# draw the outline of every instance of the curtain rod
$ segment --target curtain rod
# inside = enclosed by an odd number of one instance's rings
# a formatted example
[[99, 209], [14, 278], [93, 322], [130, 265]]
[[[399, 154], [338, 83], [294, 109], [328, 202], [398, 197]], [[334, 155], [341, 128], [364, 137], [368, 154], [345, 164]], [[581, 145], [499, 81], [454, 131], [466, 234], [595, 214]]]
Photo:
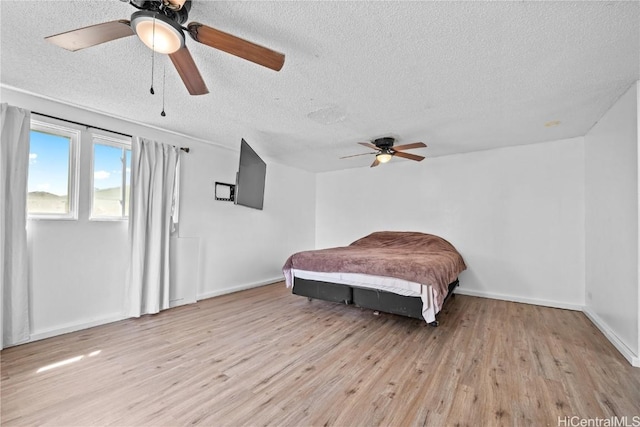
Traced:
[[[99, 127], [90, 125], [83, 123], [65, 119], [33, 111], [30, 113], [45, 117], [70, 123], [88, 128], [99, 130], [116, 134], [127, 137], [132, 137], [132, 135], [127, 134], [120, 132], [115, 131], [106, 129]], [[190, 148], [186, 147], [180, 147], [180, 151], [181, 150], [185, 152], [189, 154]]]

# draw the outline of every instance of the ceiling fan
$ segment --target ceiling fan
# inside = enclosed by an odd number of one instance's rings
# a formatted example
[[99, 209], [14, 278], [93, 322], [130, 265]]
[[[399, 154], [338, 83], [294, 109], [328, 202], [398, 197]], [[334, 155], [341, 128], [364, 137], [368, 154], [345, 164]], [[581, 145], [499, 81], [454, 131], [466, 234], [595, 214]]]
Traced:
[[46, 40], [58, 46], [71, 51], [75, 51], [136, 34], [146, 46], [159, 53], [168, 54], [190, 94], [201, 95], [209, 92], [195, 63], [185, 43], [184, 30], [196, 41], [276, 71], [280, 70], [284, 63], [284, 54], [275, 51], [197, 22], [191, 22], [186, 27], [182, 26], [187, 20], [191, 5], [191, 0], [121, 0], [139, 9], [131, 15], [130, 20], [118, 20], [106, 22], [46, 37]]
[[396, 156], [416, 161], [421, 161], [426, 157], [403, 152], [404, 150], [427, 147], [427, 145], [422, 142], [418, 142], [396, 146], [394, 146], [395, 139], [392, 137], [381, 137], [370, 142], [359, 142], [359, 144], [372, 149], [376, 151], [372, 152], [341, 157], [341, 159], [365, 155], [375, 154], [376, 158], [370, 167], [375, 167], [382, 163], [386, 163], [390, 161], [393, 156]]

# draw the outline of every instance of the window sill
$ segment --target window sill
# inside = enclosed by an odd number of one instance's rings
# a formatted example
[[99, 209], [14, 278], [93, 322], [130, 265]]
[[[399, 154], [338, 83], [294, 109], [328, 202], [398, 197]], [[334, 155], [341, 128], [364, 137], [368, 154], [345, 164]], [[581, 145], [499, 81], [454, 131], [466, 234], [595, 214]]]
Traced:
[[89, 217], [89, 221], [96, 222], [121, 222], [128, 221], [129, 217]]
[[55, 221], [77, 221], [78, 219], [77, 217], [71, 216], [67, 216], [45, 215], [28, 215], [27, 218], [28, 221], [33, 221], [31, 220], [40, 221], [44, 220]]

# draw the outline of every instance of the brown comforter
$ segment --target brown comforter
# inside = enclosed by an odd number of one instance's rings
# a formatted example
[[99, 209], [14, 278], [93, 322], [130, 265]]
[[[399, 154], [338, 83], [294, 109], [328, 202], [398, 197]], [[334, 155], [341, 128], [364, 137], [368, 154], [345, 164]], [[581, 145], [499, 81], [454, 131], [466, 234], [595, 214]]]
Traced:
[[283, 272], [287, 281], [287, 285], [291, 286], [291, 270], [295, 269], [320, 272], [332, 272], [355, 273], [398, 278], [434, 287], [437, 307], [441, 307], [448, 290], [448, 284], [454, 281], [466, 267], [463, 258], [451, 244], [438, 236], [416, 232], [399, 232], [383, 231], [373, 233], [352, 243], [348, 246], [300, 252], [289, 257], [283, 267]]

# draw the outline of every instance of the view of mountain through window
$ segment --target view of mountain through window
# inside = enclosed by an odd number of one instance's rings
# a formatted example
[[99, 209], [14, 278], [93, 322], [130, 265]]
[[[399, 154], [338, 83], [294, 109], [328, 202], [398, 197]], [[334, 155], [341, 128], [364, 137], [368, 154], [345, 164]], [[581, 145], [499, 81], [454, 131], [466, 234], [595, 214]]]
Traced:
[[99, 138], [94, 138], [93, 191], [92, 218], [122, 218], [128, 216], [129, 205], [129, 182], [131, 157], [129, 149], [119, 144], [109, 143], [103, 144]]
[[[131, 157], [131, 147], [130, 140], [116, 136], [90, 133], [58, 124], [32, 120], [30, 136], [27, 207], [29, 217], [33, 219], [78, 219], [78, 206], [83, 205], [90, 209], [90, 219], [99, 220], [120, 220], [128, 218]], [[83, 138], [91, 155], [83, 157], [92, 162], [85, 167], [80, 168], [80, 143]], [[91, 189], [87, 194], [83, 188]], [[90, 200], [84, 198], [90, 194]]]
[[27, 205], [29, 214], [69, 214], [69, 165], [71, 140], [69, 137], [31, 130], [30, 137], [29, 168]]

